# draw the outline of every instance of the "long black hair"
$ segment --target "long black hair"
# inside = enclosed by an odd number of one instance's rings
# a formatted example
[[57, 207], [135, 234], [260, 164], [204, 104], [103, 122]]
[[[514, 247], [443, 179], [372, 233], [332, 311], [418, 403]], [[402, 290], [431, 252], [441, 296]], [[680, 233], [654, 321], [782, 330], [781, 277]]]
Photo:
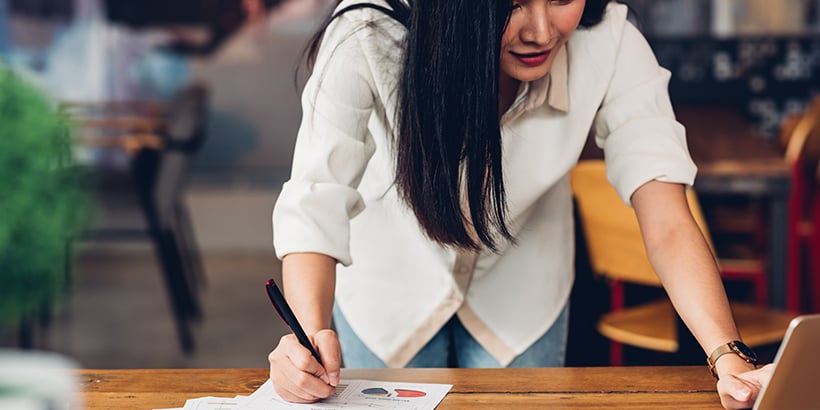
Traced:
[[[410, 0], [409, 6], [400, 0], [385, 0], [389, 7], [366, 3], [355, 4], [334, 13], [305, 50], [311, 67], [324, 31], [331, 20], [348, 11], [364, 7], [376, 9], [389, 15], [407, 28], [402, 74], [398, 82], [398, 109], [395, 128], [396, 174], [395, 181], [399, 195], [413, 211], [426, 235], [440, 244], [472, 249], [486, 248], [497, 251], [500, 239], [515, 241], [506, 223], [506, 204], [502, 170], [502, 148], [499, 118], [499, 81], [501, 39], [510, 15], [513, 0]], [[587, 0], [580, 24], [589, 27], [601, 21], [608, 0]]]

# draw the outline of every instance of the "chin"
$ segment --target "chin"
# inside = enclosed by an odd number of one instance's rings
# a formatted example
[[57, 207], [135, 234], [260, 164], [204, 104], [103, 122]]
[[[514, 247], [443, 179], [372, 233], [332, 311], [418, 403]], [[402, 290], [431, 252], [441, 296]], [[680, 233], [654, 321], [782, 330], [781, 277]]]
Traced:
[[519, 71], [515, 78], [522, 82], [530, 82], [538, 80], [542, 78], [548, 74], [549, 70], [547, 69], [540, 69], [536, 70]]

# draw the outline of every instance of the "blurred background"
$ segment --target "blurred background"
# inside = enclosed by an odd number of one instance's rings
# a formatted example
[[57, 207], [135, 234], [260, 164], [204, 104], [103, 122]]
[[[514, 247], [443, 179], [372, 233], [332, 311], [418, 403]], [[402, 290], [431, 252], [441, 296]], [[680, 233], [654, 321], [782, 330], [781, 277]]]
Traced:
[[[65, 293], [52, 305], [30, 311], [21, 323], [13, 319], [0, 326], [0, 347], [24, 346], [57, 351], [75, 358], [82, 366], [106, 368], [153, 367], [265, 367], [267, 353], [285, 330], [262, 290], [266, 278], [279, 276], [279, 263], [273, 254], [270, 219], [278, 188], [289, 174], [290, 158], [300, 117], [299, 94], [304, 77], [296, 74], [303, 48], [329, 10], [329, 1], [297, 0], [189, 0], [183, 1], [1, 0], [0, 5], [0, 60], [33, 87], [49, 96], [70, 119], [75, 140], [73, 158], [84, 173], [83, 191], [89, 192], [86, 226], [70, 240], [76, 257], [73, 266], [53, 272], [71, 271]], [[10, 221], [0, 216], [0, 226]]]
[[[34, 92], [44, 96], [66, 121], [71, 153], [66, 165], [79, 192], [84, 192], [82, 226], [54, 239], [48, 246], [63, 251], [42, 277], [60, 282], [59, 288], [33, 298], [17, 292], [29, 304], [0, 319], [0, 347], [49, 350], [63, 353], [89, 368], [199, 367], [266, 367], [266, 355], [286, 331], [263, 294], [264, 281], [281, 273], [271, 245], [270, 215], [279, 187], [286, 180], [300, 117], [299, 94], [306, 74], [300, 64], [305, 44], [335, 4], [333, 0], [0, 0], [0, 64]], [[702, 172], [695, 186], [719, 257], [735, 260], [757, 260], [757, 276], [727, 275], [727, 286], [733, 299], [789, 313], [820, 311], [820, 268], [811, 255], [820, 254], [815, 204], [818, 154], [813, 151], [820, 106], [811, 113], [820, 85], [820, 0], [629, 0], [633, 20], [649, 40], [661, 64], [673, 72], [670, 91], [676, 111], [689, 130], [691, 151]], [[590, 265], [584, 234], [579, 232], [578, 283], [574, 292], [569, 365], [604, 365], [612, 362], [607, 340], [596, 331], [595, 322], [611, 308], [611, 283]], [[26, 212], [19, 219], [0, 214], [0, 229], [16, 232], [1, 250], [29, 228]], [[657, 363], [657, 357], [639, 349], [626, 351], [626, 364]], [[655, 296], [656, 288], [626, 291], [636, 304]], [[788, 151], [795, 127], [806, 135], [804, 142]], [[0, 152], [16, 140], [6, 130], [0, 137]], [[19, 165], [0, 166], [4, 179], [16, 175]], [[12, 271], [10, 259], [0, 258], [0, 271]], [[17, 191], [0, 192], [0, 204]], [[584, 157], [601, 156], [591, 146]], [[36, 258], [40, 248], [34, 247], [27, 257]], [[9, 98], [0, 108], [18, 105]]]

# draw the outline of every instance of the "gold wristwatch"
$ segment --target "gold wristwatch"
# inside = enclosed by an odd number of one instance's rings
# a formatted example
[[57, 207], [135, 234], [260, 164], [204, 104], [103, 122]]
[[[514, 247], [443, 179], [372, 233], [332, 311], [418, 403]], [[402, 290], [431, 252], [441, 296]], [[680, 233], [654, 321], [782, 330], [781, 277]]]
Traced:
[[732, 353], [735, 354], [748, 363], [755, 365], [757, 361], [757, 356], [754, 351], [741, 341], [735, 340], [718, 346], [707, 358], [707, 365], [712, 375], [715, 379], [719, 378], [717, 373], [715, 364], [718, 358], [726, 354]]

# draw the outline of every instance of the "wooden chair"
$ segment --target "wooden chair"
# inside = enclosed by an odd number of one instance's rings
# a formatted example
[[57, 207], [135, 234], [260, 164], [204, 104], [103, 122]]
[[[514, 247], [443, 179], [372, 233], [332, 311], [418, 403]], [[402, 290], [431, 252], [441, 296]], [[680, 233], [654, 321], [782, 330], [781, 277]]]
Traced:
[[[612, 365], [622, 365], [622, 344], [668, 353], [678, 352], [681, 348], [680, 321], [667, 297], [634, 307], [627, 307], [624, 298], [624, 284], [634, 284], [658, 288], [662, 285], [649, 262], [643, 243], [638, 222], [633, 210], [623, 202], [607, 180], [604, 160], [583, 160], [571, 171], [571, 183], [586, 243], [591, 266], [595, 274], [607, 279], [611, 287], [611, 302], [610, 311], [601, 317], [597, 325], [598, 331], [610, 340], [610, 360]], [[745, 342], [752, 347], [780, 342], [793, 315], [775, 311], [752, 304], [733, 302], [732, 307], [739, 330]], [[699, 205], [693, 193], [690, 189], [687, 195], [692, 213], [711, 246], [711, 240]], [[764, 265], [754, 261], [735, 261], [732, 269], [738, 269], [742, 262], [756, 271]]]
[[163, 124], [150, 129], [134, 128], [132, 122], [81, 122], [87, 127], [113, 127], [119, 130], [112, 138], [108, 136], [83, 141], [92, 145], [125, 149], [131, 156], [128, 175], [115, 177], [112, 181], [106, 182], [106, 170], [101, 171], [91, 187], [103, 208], [113, 208], [138, 204], [145, 222], [142, 226], [113, 226], [109, 224], [87, 230], [81, 240], [122, 240], [149, 239], [154, 246], [173, 311], [180, 345], [185, 352], [192, 352], [195, 348], [190, 322], [201, 317], [201, 308], [198, 296], [198, 287], [203, 283], [204, 275], [190, 217], [184, 198], [185, 186], [193, 156], [203, 144], [207, 110], [207, 89], [197, 83], [183, 89], [169, 104], [161, 120], [141, 121], [137, 124]]
[[[801, 311], [807, 308], [815, 312], [820, 312], [820, 249], [820, 165], [820, 96], [816, 96], [805, 111], [785, 120], [781, 127], [780, 134], [778, 138], [785, 152], [785, 158], [791, 169], [792, 179], [792, 189], [789, 199], [789, 211], [788, 228], [789, 235], [787, 279], [788, 308], [793, 311]], [[811, 289], [809, 295], [800, 294], [803, 288]], [[808, 266], [804, 267], [803, 260], [808, 260]], [[803, 273], [809, 273], [808, 278]]]
[[[777, 140], [790, 171], [791, 181], [791, 188], [788, 200], [786, 275], [786, 307], [789, 311], [798, 312], [809, 310], [820, 312], [820, 225], [820, 201], [818, 176], [820, 178], [820, 96], [816, 96], [810, 103], [806, 110], [785, 118], [781, 124]], [[728, 206], [713, 210], [713, 227], [716, 232], [744, 235], [761, 238], [765, 237], [766, 221], [762, 219], [759, 207]], [[759, 205], [753, 201], [753, 205]]]

